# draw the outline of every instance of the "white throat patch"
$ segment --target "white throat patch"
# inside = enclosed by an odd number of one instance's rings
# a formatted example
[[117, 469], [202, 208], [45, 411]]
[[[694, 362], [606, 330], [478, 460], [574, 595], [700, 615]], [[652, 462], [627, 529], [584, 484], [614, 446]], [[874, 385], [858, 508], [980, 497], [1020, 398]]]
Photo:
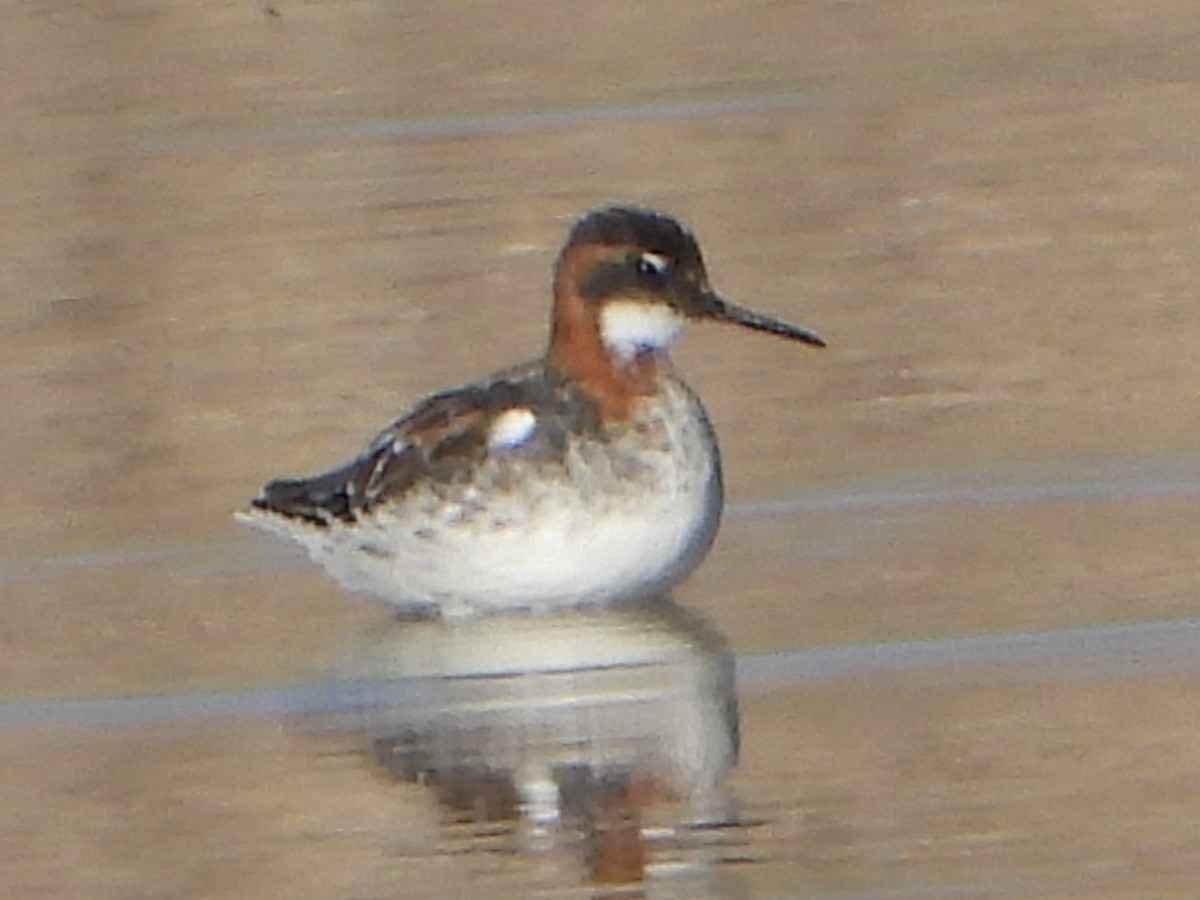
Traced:
[[645, 303], [629, 301], [614, 301], [604, 305], [600, 312], [600, 331], [602, 340], [607, 348], [623, 360], [631, 360], [641, 352], [665, 349], [676, 339], [682, 330], [686, 320], [679, 312], [664, 303]]

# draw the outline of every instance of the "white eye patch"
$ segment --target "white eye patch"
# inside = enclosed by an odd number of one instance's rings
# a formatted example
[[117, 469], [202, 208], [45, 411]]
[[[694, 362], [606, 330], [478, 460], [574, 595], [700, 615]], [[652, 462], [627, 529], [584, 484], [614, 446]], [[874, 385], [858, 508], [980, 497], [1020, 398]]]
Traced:
[[641, 352], [666, 349], [678, 337], [685, 323], [684, 316], [665, 303], [642, 303], [630, 301], [613, 301], [605, 304], [600, 311], [600, 324], [601, 338], [608, 349], [622, 359], [629, 360]]
[[638, 260], [639, 270], [643, 273], [657, 276], [664, 277], [668, 274], [670, 266], [670, 262], [667, 257], [651, 252], [643, 252]]

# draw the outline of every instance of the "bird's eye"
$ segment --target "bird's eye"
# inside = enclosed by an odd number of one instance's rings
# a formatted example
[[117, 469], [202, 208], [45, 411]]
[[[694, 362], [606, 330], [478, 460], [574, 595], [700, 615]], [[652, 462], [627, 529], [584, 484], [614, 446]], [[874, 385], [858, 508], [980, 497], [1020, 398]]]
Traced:
[[658, 254], [647, 252], [641, 254], [637, 259], [637, 270], [640, 275], [658, 278], [665, 278], [669, 271], [670, 265], [667, 258]]

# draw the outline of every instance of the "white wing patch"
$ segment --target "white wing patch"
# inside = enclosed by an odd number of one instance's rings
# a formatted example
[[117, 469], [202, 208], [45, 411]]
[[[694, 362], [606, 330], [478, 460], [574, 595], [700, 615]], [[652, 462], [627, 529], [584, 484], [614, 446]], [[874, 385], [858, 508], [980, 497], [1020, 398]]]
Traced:
[[489, 434], [489, 448], [494, 449], [510, 449], [518, 446], [528, 440], [536, 432], [537, 418], [530, 409], [518, 407], [509, 409], [500, 414], [492, 423]]
[[623, 359], [632, 359], [641, 351], [665, 349], [678, 337], [685, 323], [684, 316], [665, 303], [643, 303], [628, 301], [612, 301], [603, 306], [600, 315], [600, 326], [602, 340], [608, 348]]

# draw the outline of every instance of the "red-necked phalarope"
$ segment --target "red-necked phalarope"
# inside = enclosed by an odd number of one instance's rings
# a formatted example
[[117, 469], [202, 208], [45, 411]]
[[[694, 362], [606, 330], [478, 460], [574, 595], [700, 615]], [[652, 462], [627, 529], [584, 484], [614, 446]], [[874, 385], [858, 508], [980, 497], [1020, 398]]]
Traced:
[[590, 211], [575, 225], [555, 265], [553, 317], [548, 351], [543, 358], [425, 399], [380, 434], [355, 460], [311, 479], [272, 480], [238, 519], [297, 542], [340, 583], [411, 612], [455, 617], [517, 609], [541, 611], [638, 599], [667, 591], [697, 567], [715, 538], [724, 499], [717, 439], [698, 397], [673, 374], [667, 351], [689, 318], [724, 321], [820, 347], [825, 342], [811, 331], [735, 306], [711, 290], [697, 241], [671, 217], [650, 210], [617, 206]]

